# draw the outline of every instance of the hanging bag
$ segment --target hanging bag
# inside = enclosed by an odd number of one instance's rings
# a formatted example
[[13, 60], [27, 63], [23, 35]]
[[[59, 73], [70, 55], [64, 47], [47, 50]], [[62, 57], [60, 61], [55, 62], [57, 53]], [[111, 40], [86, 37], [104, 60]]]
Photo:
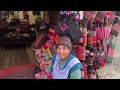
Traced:
[[60, 36], [66, 36], [70, 37], [74, 44], [78, 44], [79, 40], [82, 36], [82, 34], [80, 30], [79, 23], [75, 20], [71, 19], [69, 16], [65, 16], [67, 17], [64, 17], [64, 19], [58, 22], [58, 24], [54, 26], [54, 28], [56, 32], [56, 34], [58, 34]]

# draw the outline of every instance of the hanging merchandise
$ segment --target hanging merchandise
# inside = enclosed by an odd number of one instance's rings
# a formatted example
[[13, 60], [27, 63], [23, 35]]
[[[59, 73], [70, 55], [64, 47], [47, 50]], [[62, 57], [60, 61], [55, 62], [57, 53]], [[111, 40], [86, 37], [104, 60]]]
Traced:
[[96, 45], [96, 31], [94, 30], [92, 30], [93, 41], [93, 45]]
[[108, 48], [107, 61], [108, 63], [112, 63], [115, 53], [115, 49], [116, 47], [115, 42], [116, 44], [117, 37], [111, 34], [110, 33], [111, 40], [110, 38], [110, 43], [108, 44]]
[[75, 21], [69, 17], [67, 15], [66, 18], [65, 18], [61, 21], [59, 21], [57, 25], [54, 26], [54, 28], [56, 32], [56, 34], [58, 34], [60, 36], [67, 36], [71, 38], [74, 44], [76, 44], [80, 41], [79, 40], [82, 36], [82, 34], [79, 27], [79, 23], [76, 21]]
[[118, 21], [118, 22], [114, 24], [111, 30], [111, 33], [116, 36], [120, 33], [120, 21]]
[[87, 46], [87, 28], [83, 28], [82, 30], [83, 36], [83, 46]]
[[44, 43], [48, 40], [48, 35], [42, 34], [40, 34], [37, 38], [35, 43], [34, 44], [35, 48], [37, 49], [41, 48]]
[[97, 16], [96, 14], [95, 20], [99, 21], [101, 23], [105, 22], [104, 21], [104, 19], [106, 15], [107, 11], [98, 11]]
[[83, 19], [79, 21], [81, 22], [83, 26], [87, 26], [87, 25], [92, 17], [94, 19], [93, 17], [96, 13], [96, 11], [83, 11]]
[[97, 27], [95, 28], [96, 32], [96, 36], [97, 40], [100, 40], [101, 38], [101, 28], [99, 27]]
[[49, 39], [54, 41], [56, 34], [55, 35], [55, 31], [51, 26], [48, 32], [48, 35]]
[[82, 62], [83, 68], [83, 79], [88, 79], [88, 74], [87, 76], [88, 71], [87, 73], [87, 67], [86, 63]]
[[60, 39], [60, 36], [56, 34], [55, 38], [55, 42], [57, 45]]
[[91, 32], [89, 29], [88, 34], [87, 40], [88, 38], [87, 42], [88, 40], [87, 47], [89, 48], [93, 47], [93, 41], [92, 30]]

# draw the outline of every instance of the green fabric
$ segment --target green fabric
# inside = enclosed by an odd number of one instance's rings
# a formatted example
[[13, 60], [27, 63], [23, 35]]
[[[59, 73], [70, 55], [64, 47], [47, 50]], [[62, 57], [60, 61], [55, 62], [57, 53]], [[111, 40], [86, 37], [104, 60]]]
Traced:
[[[80, 79], [81, 75], [80, 71], [81, 73], [81, 70], [79, 69], [75, 69], [77, 70], [72, 71], [69, 76], [70, 79]], [[50, 71], [51, 73], [52, 69], [52, 63], [50, 63], [48, 67], [47, 66], [46, 70], [48, 73]], [[64, 69], [63, 68], [66, 62], [64, 62], [60, 60], [60, 69]]]
[[[107, 58], [107, 60], [105, 60], [109, 63], [112, 63], [113, 59], [113, 57], [108, 55]], [[115, 51], [115, 42], [114, 44], [111, 40], [109, 47], [110, 48], [114, 49]]]
[[107, 61], [108, 63], [112, 63], [113, 59], [112, 57], [108, 56], [107, 57]]

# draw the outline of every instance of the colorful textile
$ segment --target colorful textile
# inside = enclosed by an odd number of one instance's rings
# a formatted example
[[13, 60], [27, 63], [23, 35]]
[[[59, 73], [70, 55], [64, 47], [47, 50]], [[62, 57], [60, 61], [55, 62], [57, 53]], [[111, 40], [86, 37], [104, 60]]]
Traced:
[[83, 34], [83, 46], [87, 46], [87, 28], [83, 28], [82, 30]]
[[60, 36], [56, 34], [55, 41], [57, 45], [60, 39]]
[[108, 63], [112, 63], [114, 55], [115, 51], [114, 53], [115, 49], [115, 43], [114, 43], [111, 41], [109, 45], [108, 51], [107, 60]]
[[83, 77], [84, 79], [88, 78], [87, 71], [87, 67], [86, 63], [82, 62], [83, 68]]
[[93, 45], [96, 45], [96, 31], [93, 30], [92, 33], [93, 41]]
[[40, 72], [35, 74], [35, 79], [52, 79], [52, 76], [50, 72]]
[[82, 18], [81, 22], [85, 27], [87, 25], [90, 20], [96, 13], [96, 11], [83, 11], [83, 20]]
[[87, 37], [88, 41], [87, 44], [89, 45], [86, 45], [90, 48], [93, 47], [93, 40], [92, 31], [88, 31], [88, 39]]
[[100, 27], [96, 27], [95, 30], [96, 30], [96, 34], [97, 38], [96, 36], [97, 40], [99, 40], [101, 39], [101, 28]]
[[104, 18], [106, 15], [107, 11], [98, 11], [97, 16], [96, 14], [95, 20], [96, 20], [102, 23], [103, 21], [104, 23]]
[[55, 35], [55, 31], [51, 26], [48, 32], [48, 35], [49, 39], [54, 41], [56, 34]]
[[42, 47], [43, 51], [44, 51], [53, 45], [54, 42], [51, 40], [47, 40], [46, 42]]
[[46, 55], [46, 60], [51, 59], [52, 58], [54, 53], [55, 53], [54, 47], [52, 46], [45, 51]]

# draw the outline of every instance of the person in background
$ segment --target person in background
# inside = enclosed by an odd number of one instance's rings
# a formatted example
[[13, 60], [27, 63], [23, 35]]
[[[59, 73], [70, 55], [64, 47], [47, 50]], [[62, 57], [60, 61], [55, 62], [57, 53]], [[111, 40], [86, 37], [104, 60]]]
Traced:
[[72, 43], [70, 38], [66, 36], [62, 36], [59, 41], [57, 45], [56, 52], [53, 56], [53, 57], [50, 64], [49, 65], [46, 69], [46, 72], [51, 72], [53, 80], [54, 79], [82, 79], [82, 73], [83, 67], [80, 61], [71, 53], [72, 49]]

